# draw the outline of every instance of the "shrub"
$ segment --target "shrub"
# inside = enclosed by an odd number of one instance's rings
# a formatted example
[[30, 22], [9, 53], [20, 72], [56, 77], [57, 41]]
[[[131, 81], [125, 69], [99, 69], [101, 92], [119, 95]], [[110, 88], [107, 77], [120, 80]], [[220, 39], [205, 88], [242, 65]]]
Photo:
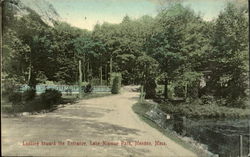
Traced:
[[226, 117], [230, 118], [245, 117], [250, 116], [249, 112], [250, 110], [248, 109], [231, 108], [229, 107], [214, 105], [215, 104], [207, 105], [199, 105], [181, 104], [177, 105], [169, 104], [160, 104], [160, 108], [164, 111], [171, 114], [178, 115], [195, 118], [219, 118]]
[[247, 106], [248, 99], [246, 98], [238, 98], [234, 100], [230, 99], [227, 101], [227, 106], [241, 108], [246, 108]]
[[62, 95], [60, 91], [53, 89], [46, 89], [44, 93], [41, 94], [41, 101], [45, 106], [44, 105], [45, 109], [49, 109], [53, 107], [52, 106], [57, 104], [60, 103], [62, 98], [61, 97]]
[[48, 109], [46, 104], [43, 104], [42, 100], [39, 96], [38, 98], [36, 98], [32, 100], [25, 103], [23, 107], [23, 110], [27, 112], [39, 111], [44, 109]]
[[216, 104], [219, 106], [226, 106], [227, 102], [228, 101], [224, 98], [220, 98], [216, 100]]
[[91, 85], [92, 84], [87, 84], [84, 90], [85, 93], [91, 93], [93, 89]]
[[14, 111], [13, 107], [2, 107], [2, 112], [5, 113], [13, 113]]
[[155, 82], [155, 79], [151, 77], [149, 77], [146, 82], [145, 87], [145, 93], [146, 93], [145, 97], [146, 99], [150, 99], [155, 98], [156, 94], [156, 86], [157, 86]]
[[17, 112], [15, 113], [20, 112], [27, 111], [23, 108], [25, 108], [25, 105], [28, 103], [23, 104], [22, 102], [18, 102], [20, 103], [12, 104], [12, 106], [13, 112]]
[[203, 95], [201, 98], [201, 100], [204, 105], [209, 104], [215, 103], [215, 100], [213, 96], [209, 95]]
[[7, 98], [7, 102], [8, 101], [14, 104], [21, 103], [22, 99], [22, 95], [19, 91], [20, 87], [14, 80], [12, 80], [7, 79], [3, 81], [2, 88], [2, 97]]
[[164, 91], [164, 85], [158, 85], [157, 83], [156, 91], [157, 95], [162, 95]]
[[8, 96], [13, 94], [13, 92], [14, 92], [19, 88], [16, 82], [12, 80], [4, 80], [2, 83], [2, 95], [8, 97]]
[[113, 77], [112, 82], [112, 86], [111, 93], [114, 94], [118, 94], [120, 90], [121, 86], [121, 74], [117, 73], [113, 73], [112, 76]]
[[174, 88], [174, 93], [176, 97], [185, 97], [185, 87], [180, 85], [176, 85]]
[[30, 101], [34, 99], [36, 95], [36, 90], [34, 89], [29, 89], [25, 91], [24, 90], [23, 96], [23, 100], [26, 101]]
[[189, 99], [190, 103], [193, 105], [203, 105], [203, 101], [201, 99], [197, 98], [195, 99]]
[[22, 94], [18, 92], [11, 92], [13, 93], [8, 93], [8, 101], [12, 102], [13, 104], [17, 104], [21, 102], [22, 100]]

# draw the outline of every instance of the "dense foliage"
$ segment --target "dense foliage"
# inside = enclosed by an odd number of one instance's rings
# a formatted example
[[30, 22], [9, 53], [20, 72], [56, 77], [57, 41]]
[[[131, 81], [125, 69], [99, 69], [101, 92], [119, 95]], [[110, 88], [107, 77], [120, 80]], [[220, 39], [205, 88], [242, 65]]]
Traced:
[[[248, 26], [249, 22], [247, 16], [248, 10], [230, 3], [226, 7], [214, 21], [204, 21], [200, 16], [190, 9], [179, 4], [174, 5], [166, 9], [162, 9], [156, 17], [144, 16], [137, 19], [132, 19], [126, 15], [120, 24], [115, 24], [105, 23], [96, 25], [93, 31], [88, 31], [73, 27], [66, 23], [60, 22], [55, 23], [54, 26], [47, 26], [37, 13], [30, 9], [29, 14], [21, 16], [15, 16], [15, 10], [13, 0], [4, 0], [4, 5], [3, 20], [4, 24], [3, 31], [3, 82], [13, 81], [16, 84], [28, 84], [33, 90], [36, 84], [51, 81], [63, 84], [78, 84], [79, 78], [78, 62], [82, 62], [81, 67], [83, 76], [81, 82], [90, 82], [95, 79], [101, 85], [112, 83], [111, 76], [112, 72], [117, 72], [121, 73], [122, 79], [122, 84], [139, 84], [144, 85], [147, 98], [156, 98], [156, 93], [155, 88], [159, 85], [165, 85], [164, 91], [163, 95], [167, 98], [176, 97], [183, 97], [187, 100], [192, 99], [197, 99], [203, 96], [207, 97], [211, 96], [217, 99], [225, 99], [227, 105], [242, 107], [243, 99], [247, 96], [246, 92], [248, 80], [247, 71], [249, 69], [248, 54]], [[205, 85], [201, 85], [202, 79]], [[171, 88], [173, 94], [169, 94]]]
[[44, 105], [45, 109], [49, 109], [53, 107], [53, 105], [59, 104], [60, 103], [62, 99], [61, 98], [62, 95], [61, 92], [54, 89], [46, 89], [44, 93], [42, 93], [40, 97], [41, 97], [41, 103]]
[[229, 108], [224, 106], [219, 106], [215, 104], [204, 106], [206, 105], [195, 105], [183, 104], [179, 106], [169, 104], [167, 105], [161, 105], [160, 107], [164, 112], [169, 113], [175, 115], [183, 116], [191, 118], [245, 118], [243, 117], [248, 118], [250, 110], [248, 109], [233, 108]]
[[118, 94], [120, 92], [121, 84], [121, 78], [122, 80], [121, 75], [120, 73], [112, 73], [112, 84], [111, 93], [114, 94]]

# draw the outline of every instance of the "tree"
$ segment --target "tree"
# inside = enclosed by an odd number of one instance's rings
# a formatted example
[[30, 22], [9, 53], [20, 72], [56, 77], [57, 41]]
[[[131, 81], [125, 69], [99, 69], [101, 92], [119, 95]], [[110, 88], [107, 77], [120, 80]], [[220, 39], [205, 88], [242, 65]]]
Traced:
[[151, 29], [153, 21], [153, 18], [148, 16], [143, 16], [142, 18], [135, 20], [130, 19], [128, 16], [125, 16], [121, 24], [117, 25], [118, 24], [111, 24], [105, 23], [101, 25], [96, 25], [93, 32], [93, 38], [102, 42], [105, 46], [104, 62], [109, 64], [109, 70], [111, 74], [114, 71], [121, 73], [123, 78], [123, 84], [139, 84], [140, 82], [137, 75], [139, 73], [139, 69], [135, 68], [137, 64], [138, 57], [142, 56], [146, 53], [143, 50], [146, 37], [152, 33]]
[[137, 62], [137, 67], [135, 68], [139, 69], [140, 73], [137, 73], [138, 76], [137, 76], [140, 81], [140, 84], [144, 87], [145, 91], [145, 98], [155, 98], [156, 96], [156, 77], [158, 74], [158, 66], [159, 66], [157, 61], [151, 57], [146, 55], [145, 55], [138, 57]]
[[13, 78], [17, 83], [24, 83], [26, 82], [28, 78], [27, 75], [28, 75], [29, 57], [31, 52], [29, 45], [28, 45], [24, 43], [18, 38], [16, 33], [12, 30], [9, 29], [9, 30], [4, 33], [3, 36], [5, 40], [3, 42], [3, 59], [4, 57], [3, 64], [3, 73], [5, 73], [6, 74], [5, 79]]
[[20, 83], [28, 83], [33, 89], [37, 83], [36, 76], [39, 71], [38, 69], [34, 69], [39, 62], [37, 62], [33, 59], [40, 57], [36, 55], [36, 50], [34, 47], [34, 43], [42, 29], [46, 27], [46, 24], [41, 20], [40, 16], [33, 11], [29, 9], [26, 10], [30, 13], [20, 18], [15, 18], [15, 10], [13, 10], [13, 7], [18, 5], [18, 1], [7, 1], [3, 3], [5, 3], [6, 11], [4, 14], [4, 19], [7, 21], [6, 26], [9, 26], [8, 30], [5, 26], [4, 35], [6, 39], [3, 44], [4, 50], [4, 56], [7, 60], [6, 65], [7, 69], [4, 69], [8, 76], [16, 79]]
[[55, 60], [54, 62], [56, 66], [54, 69], [56, 69], [55, 71], [54, 78], [50, 78], [55, 81], [59, 81], [62, 83], [71, 84], [75, 84], [78, 80], [78, 62], [80, 58], [81, 60], [83, 56], [80, 48], [77, 47], [77, 43], [81, 48], [81, 41], [79, 41], [83, 38], [87, 38], [90, 36], [90, 32], [80, 29], [73, 27], [66, 23], [59, 23], [54, 27], [54, 31], [53, 48], [53, 52]]
[[210, 56], [210, 61], [213, 66], [211, 67], [212, 73], [211, 79], [209, 83], [211, 90], [215, 90], [215, 96], [227, 98], [230, 100], [234, 100], [245, 96], [245, 91], [247, 87], [247, 81], [248, 58], [247, 51], [248, 53], [248, 21], [244, 9], [238, 8], [230, 2], [223, 12], [219, 16], [215, 23], [214, 30], [212, 46], [213, 46], [213, 50]]
[[99, 41], [103, 44], [105, 50], [106, 51], [102, 52], [102, 62], [107, 65], [108, 63], [109, 65], [109, 75], [110, 85], [111, 83], [111, 75], [113, 71], [117, 71], [117, 67], [114, 63], [113, 61], [116, 57], [120, 50], [119, 47], [120, 44], [118, 39], [119, 33], [118, 25], [117, 24], [113, 24], [105, 23], [101, 25], [97, 24], [94, 29], [93, 32], [92, 36], [94, 40]]
[[[86, 80], [89, 81], [92, 77], [92, 71], [93, 69], [94, 74], [95, 72], [97, 77], [100, 71], [100, 80], [102, 80], [102, 70], [104, 62], [103, 61], [104, 54], [106, 50], [105, 49], [104, 44], [100, 41], [94, 39], [90, 36], [84, 36], [76, 38], [71, 42], [73, 42], [74, 48], [76, 52], [77, 56], [78, 59], [83, 60], [84, 78], [85, 82]], [[90, 66], [89, 68], [90, 63], [92, 66], [92, 70], [90, 70]]]
[[166, 99], [168, 95], [167, 91], [169, 82], [169, 81], [173, 80], [177, 72], [178, 76], [180, 74], [178, 71], [181, 66], [180, 65], [184, 64], [186, 59], [185, 42], [185, 36], [187, 24], [192, 21], [196, 19], [196, 17], [192, 11], [178, 4], [173, 6], [173, 7], [163, 11], [158, 15], [157, 20], [159, 27], [152, 37], [150, 37], [146, 43], [146, 49], [147, 53], [158, 61], [160, 66], [161, 72], [165, 74], [165, 88], [164, 93]]

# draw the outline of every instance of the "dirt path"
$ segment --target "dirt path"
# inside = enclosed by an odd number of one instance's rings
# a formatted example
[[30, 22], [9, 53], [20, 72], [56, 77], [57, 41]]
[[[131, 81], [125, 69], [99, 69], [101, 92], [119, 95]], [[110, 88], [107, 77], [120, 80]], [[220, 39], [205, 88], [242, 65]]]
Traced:
[[[2, 118], [2, 145], [3, 155], [20, 156], [90, 156], [127, 156], [131, 157], [136, 156], [150, 156], [155, 157], [159, 156], [164, 157], [176, 157], [180, 156], [187, 157], [192, 157], [196, 155], [182, 147], [142, 121], [139, 118], [132, 110], [132, 105], [138, 100], [138, 93], [126, 91], [125, 90], [122, 94], [100, 98], [85, 100], [83, 100], [75, 104], [66, 106], [55, 111], [47, 114], [25, 116], [17, 118]], [[161, 145], [155, 146], [155, 141], [165, 142], [166, 145]], [[48, 142], [52, 145], [42, 145], [42, 142]], [[33, 144], [31, 147], [29, 142], [36, 143], [38, 142], [38, 146]], [[130, 145], [121, 145], [123, 140], [124, 144], [126, 144], [130, 141]], [[59, 145], [59, 141], [64, 142], [64, 145]], [[101, 145], [90, 145], [99, 143]], [[106, 143], [103, 145], [103, 140]], [[147, 145], [151, 143], [153, 145]]]

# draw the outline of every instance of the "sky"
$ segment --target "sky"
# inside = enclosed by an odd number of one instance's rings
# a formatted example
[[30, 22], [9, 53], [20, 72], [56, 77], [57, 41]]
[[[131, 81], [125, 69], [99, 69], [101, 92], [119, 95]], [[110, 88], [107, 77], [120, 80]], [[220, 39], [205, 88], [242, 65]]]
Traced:
[[[101, 24], [105, 21], [111, 23], [119, 23], [122, 21], [123, 17], [127, 15], [132, 18], [138, 18], [144, 15], [156, 16], [162, 3], [165, 0], [48, 0], [54, 7], [61, 17], [63, 21], [67, 22], [73, 26], [78, 27], [84, 29], [92, 30], [95, 24]], [[188, 6], [196, 12], [201, 14], [204, 20], [211, 20], [217, 17], [220, 12], [225, 7], [227, 0], [183, 0], [183, 5]]]

